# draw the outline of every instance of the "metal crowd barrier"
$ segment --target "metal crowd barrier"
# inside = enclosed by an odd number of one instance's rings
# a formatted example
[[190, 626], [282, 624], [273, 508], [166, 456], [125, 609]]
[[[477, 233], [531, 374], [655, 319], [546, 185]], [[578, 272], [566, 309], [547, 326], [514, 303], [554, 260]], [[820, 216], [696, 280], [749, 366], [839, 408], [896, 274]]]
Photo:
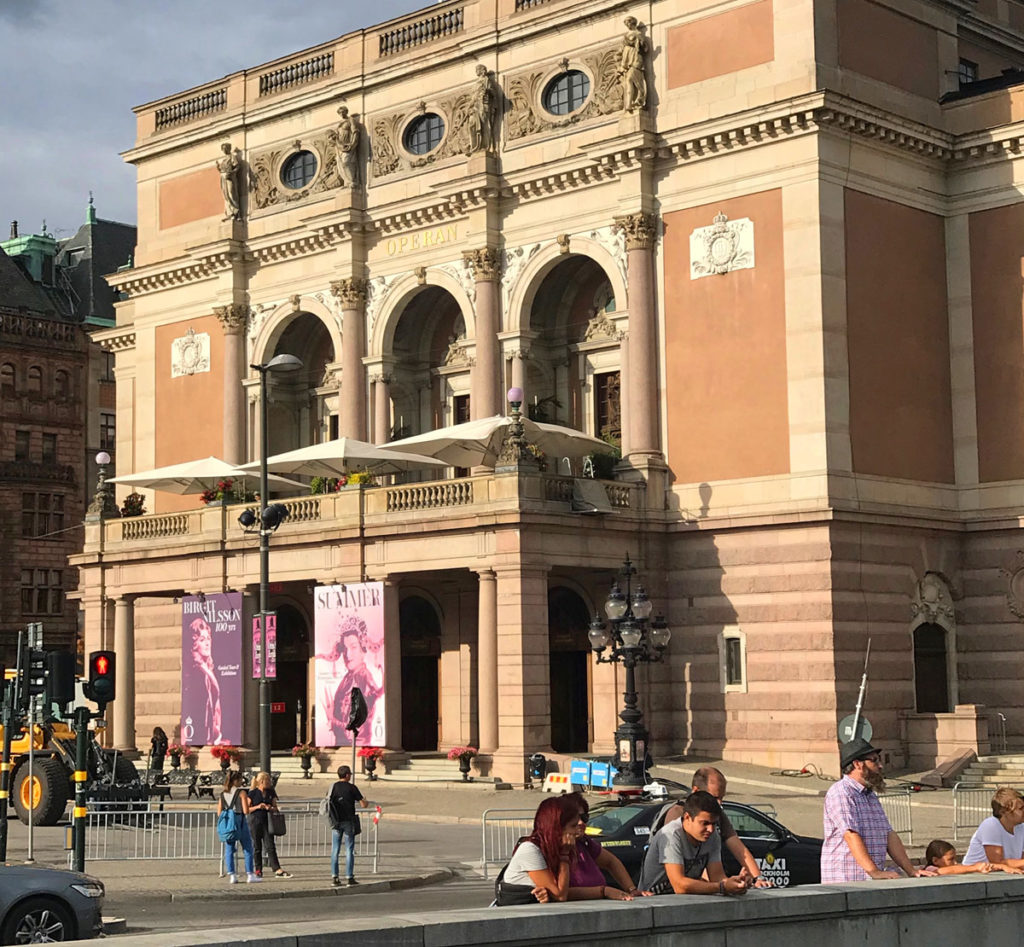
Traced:
[[961, 828], [973, 832], [983, 819], [992, 814], [991, 801], [996, 789], [990, 786], [986, 787], [959, 782], [954, 785], [952, 792], [953, 804], [953, 840], [957, 842]]
[[909, 790], [904, 792], [884, 793], [878, 797], [894, 831], [901, 836], [905, 836], [904, 841], [908, 844], [913, 845], [911, 794]]
[[[217, 859], [223, 872], [224, 847], [216, 832], [217, 813], [207, 804], [182, 803], [173, 804], [135, 803], [90, 803], [86, 833], [86, 860], [190, 860]], [[330, 857], [333, 839], [331, 826], [318, 812], [319, 803], [281, 807], [286, 819], [287, 834], [275, 838], [278, 854], [283, 858]], [[371, 860], [373, 874], [379, 871], [379, 826], [373, 819], [372, 809], [361, 814], [362, 833], [356, 837], [355, 853], [357, 858]], [[66, 846], [70, 849], [71, 832], [69, 828]], [[72, 855], [69, 849], [68, 862], [70, 868]]]
[[491, 865], [500, 866], [505, 864], [510, 857], [518, 839], [532, 832], [535, 813], [535, 809], [488, 809], [482, 815], [481, 821], [482, 835], [482, 851], [481, 862], [484, 879], [488, 877], [488, 870]]

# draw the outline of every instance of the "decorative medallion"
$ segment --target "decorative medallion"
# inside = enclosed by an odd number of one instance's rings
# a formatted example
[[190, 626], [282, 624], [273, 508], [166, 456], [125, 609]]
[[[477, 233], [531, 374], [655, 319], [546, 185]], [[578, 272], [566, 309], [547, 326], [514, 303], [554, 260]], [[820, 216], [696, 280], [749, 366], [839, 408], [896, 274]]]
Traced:
[[923, 623], [937, 624], [950, 629], [955, 624], [955, 614], [951, 591], [942, 577], [935, 573], [927, 573], [919, 583], [911, 607], [912, 615]]
[[195, 333], [194, 329], [190, 327], [185, 336], [173, 340], [171, 344], [171, 374], [172, 378], [210, 371], [210, 337], [208, 333]]
[[1024, 550], [1017, 550], [1015, 561], [1007, 568], [1000, 569], [1000, 574], [1009, 581], [1006, 598], [1009, 611], [1017, 618], [1024, 621]]
[[740, 269], [754, 268], [754, 229], [752, 220], [745, 218], [729, 221], [725, 214], [720, 213], [715, 216], [713, 226], [698, 228], [690, 234], [691, 280], [713, 275], [722, 275]]

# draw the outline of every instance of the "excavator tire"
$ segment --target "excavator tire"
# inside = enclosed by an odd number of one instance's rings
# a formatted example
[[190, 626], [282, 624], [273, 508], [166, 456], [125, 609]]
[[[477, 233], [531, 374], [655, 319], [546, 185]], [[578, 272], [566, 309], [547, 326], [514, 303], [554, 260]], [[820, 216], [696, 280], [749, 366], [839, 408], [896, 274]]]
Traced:
[[54, 757], [34, 758], [32, 783], [29, 782], [27, 760], [23, 760], [13, 772], [11, 797], [19, 819], [27, 825], [29, 819], [29, 810], [33, 810], [33, 824], [44, 826], [55, 825], [63, 817], [70, 794], [69, 774], [63, 764]]

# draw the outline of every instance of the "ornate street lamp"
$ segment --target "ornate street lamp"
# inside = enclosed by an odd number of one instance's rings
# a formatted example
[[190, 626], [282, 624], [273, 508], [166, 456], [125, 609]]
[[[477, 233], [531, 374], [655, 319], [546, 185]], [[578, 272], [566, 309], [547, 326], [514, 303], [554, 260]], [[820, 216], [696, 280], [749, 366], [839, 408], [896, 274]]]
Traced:
[[[267, 619], [270, 614], [269, 607], [269, 538], [289, 512], [282, 504], [269, 504], [268, 471], [268, 437], [267, 372], [289, 373], [302, 369], [303, 363], [298, 357], [288, 354], [279, 354], [265, 364], [251, 365], [260, 375], [260, 502], [263, 508], [259, 519], [260, 555], [260, 581], [259, 612], [261, 653], [259, 687], [259, 749], [260, 769], [267, 773], [271, 768], [270, 733], [271, 729], [269, 680], [267, 676]], [[240, 523], [247, 528], [255, 524], [255, 515], [247, 523], [240, 518]]]
[[616, 748], [614, 762], [618, 774], [615, 778], [615, 786], [639, 787], [645, 785], [645, 762], [649, 748], [648, 733], [642, 722], [643, 714], [639, 709], [635, 683], [635, 668], [638, 663], [661, 662], [672, 634], [662, 615], [650, 619], [653, 606], [643, 586], [638, 583], [633, 589], [633, 577], [638, 574], [627, 555], [619, 575], [624, 580], [625, 592], [617, 579], [614, 583], [604, 606], [610, 627], [597, 614], [591, 623], [588, 635], [598, 663], [621, 663], [625, 669], [624, 707], [619, 714], [621, 722], [614, 735]]

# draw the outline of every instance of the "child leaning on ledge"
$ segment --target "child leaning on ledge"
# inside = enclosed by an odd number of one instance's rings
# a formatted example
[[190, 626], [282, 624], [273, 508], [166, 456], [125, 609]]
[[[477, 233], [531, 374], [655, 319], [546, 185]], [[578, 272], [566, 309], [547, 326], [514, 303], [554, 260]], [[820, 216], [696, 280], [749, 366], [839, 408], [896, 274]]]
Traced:
[[929, 875], [955, 875], [973, 873], [986, 873], [994, 871], [1002, 871], [1015, 874], [1024, 874], [1024, 869], [1017, 868], [998, 863], [980, 862], [969, 865], [960, 864], [957, 860], [957, 853], [955, 847], [947, 841], [936, 839], [929, 844], [925, 853], [925, 865], [923, 870]]

